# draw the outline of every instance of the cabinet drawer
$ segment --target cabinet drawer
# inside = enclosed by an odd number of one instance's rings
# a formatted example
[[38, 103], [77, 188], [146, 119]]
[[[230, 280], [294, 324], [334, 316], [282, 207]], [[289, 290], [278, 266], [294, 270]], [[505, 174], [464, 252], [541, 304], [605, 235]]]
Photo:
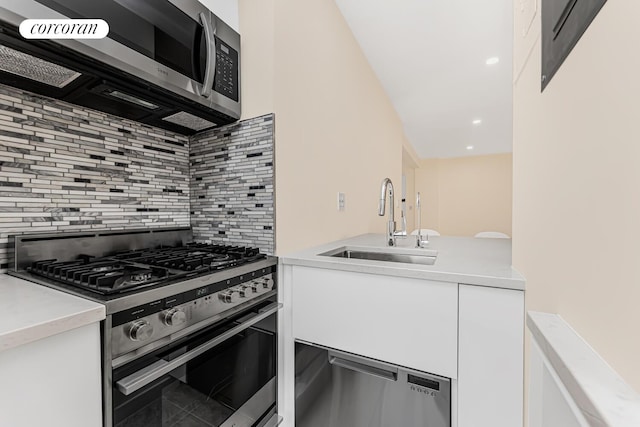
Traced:
[[292, 270], [292, 288], [293, 334], [294, 338], [353, 353], [391, 363], [451, 378], [457, 378], [458, 284], [424, 280], [375, 275], [295, 266]]

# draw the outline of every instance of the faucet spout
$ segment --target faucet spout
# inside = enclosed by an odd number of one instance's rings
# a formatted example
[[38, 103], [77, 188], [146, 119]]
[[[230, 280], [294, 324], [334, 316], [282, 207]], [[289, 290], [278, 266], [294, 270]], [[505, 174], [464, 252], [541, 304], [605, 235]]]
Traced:
[[379, 204], [379, 208], [378, 215], [380, 216], [384, 216], [385, 214], [385, 205], [386, 201], [384, 196], [380, 199]]
[[392, 182], [389, 178], [385, 178], [382, 182], [381, 189], [378, 216], [384, 216], [385, 212], [386, 196], [389, 195], [389, 219], [387, 229], [387, 238], [388, 246], [395, 246], [395, 239], [394, 202], [394, 190]]

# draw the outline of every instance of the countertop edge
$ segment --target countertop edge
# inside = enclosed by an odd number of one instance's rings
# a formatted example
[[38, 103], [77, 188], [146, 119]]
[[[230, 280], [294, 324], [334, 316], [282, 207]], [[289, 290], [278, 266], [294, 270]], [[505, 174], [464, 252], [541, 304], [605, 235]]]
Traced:
[[102, 304], [73, 295], [6, 274], [0, 274], [0, 352], [17, 347], [104, 320], [106, 316], [106, 307]]
[[280, 257], [280, 264], [286, 265], [318, 268], [361, 273], [430, 280], [477, 286], [489, 287], [523, 291], [525, 290], [525, 281], [519, 279], [501, 278], [488, 276], [440, 271], [428, 271], [414, 270], [397, 267], [382, 267], [370, 264], [354, 262], [349, 264], [337, 263], [296, 258]]
[[[372, 240], [379, 240], [379, 236], [374, 234], [366, 234], [327, 243], [288, 254], [279, 255], [279, 264], [283, 266], [298, 266], [400, 277], [439, 281], [520, 291], [526, 291], [526, 282], [524, 277], [510, 265], [510, 252], [508, 260], [490, 260], [493, 264], [490, 269], [479, 268], [477, 273], [473, 271], [456, 271], [451, 266], [451, 262], [440, 267], [436, 264], [435, 268], [408, 264], [380, 263], [379, 261], [334, 259], [317, 255], [345, 246], [368, 246], [379, 249], [379, 246], [369, 245]], [[449, 238], [449, 247], [442, 249], [443, 253], [438, 255], [454, 259], [457, 255], [452, 253], [451, 244], [469, 245], [469, 241], [476, 245], [482, 241], [489, 241], [497, 239], [467, 240], [463, 238]], [[416, 250], [406, 247], [396, 247], [390, 250]], [[461, 257], [459, 263], [469, 262], [472, 258]], [[500, 253], [505, 251], [505, 246], [500, 246]], [[440, 250], [436, 247], [430, 247], [426, 249]], [[434, 246], [436, 242], [434, 237]]]
[[46, 338], [104, 320], [106, 316], [106, 311], [104, 306], [98, 306], [63, 316], [10, 331], [0, 335], [0, 352], [4, 351]]
[[551, 365], [576, 404], [587, 420], [591, 420], [596, 425], [603, 425], [614, 427], [621, 426], [640, 425], [640, 395], [628, 385], [572, 327], [557, 314], [529, 311], [527, 315], [527, 325], [536, 343]]

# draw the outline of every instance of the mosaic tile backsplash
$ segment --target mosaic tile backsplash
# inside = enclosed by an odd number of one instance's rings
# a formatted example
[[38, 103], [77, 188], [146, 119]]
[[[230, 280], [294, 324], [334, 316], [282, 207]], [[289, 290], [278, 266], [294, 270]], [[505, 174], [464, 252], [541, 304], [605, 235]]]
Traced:
[[[203, 239], [221, 241], [227, 237], [221, 234], [215, 238], [207, 232], [205, 218], [209, 211], [205, 203], [218, 198], [210, 196], [190, 208], [190, 138], [103, 113], [0, 85], [0, 272], [6, 272], [8, 235], [21, 233], [179, 226], [189, 226], [193, 218]], [[194, 168], [192, 182], [201, 177], [212, 187], [212, 179], [223, 181], [253, 182], [255, 164], [251, 161], [252, 167], [243, 171], [250, 176], [242, 179], [242, 167], [228, 166], [234, 175], [226, 175], [223, 165], [214, 179], [199, 169]], [[246, 149], [245, 157], [253, 152], [249, 142], [242, 147], [232, 145], [235, 138], [245, 138], [252, 120], [231, 125], [221, 138], [229, 142], [228, 152]], [[212, 131], [195, 137], [194, 145], [199, 148], [191, 157], [207, 156], [206, 141], [214, 141], [218, 132]], [[223, 219], [213, 215], [207, 220], [218, 228], [221, 221], [228, 221], [226, 230], [231, 231], [241, 217], [239, 208], [235, 218], [228, 215]], [[255, 242], [241, 242], [246, 245], [259, 243], [262, 248], [273, 248], [263, 243], [274, 237], [272, 228], [263, 235], [254, 234]], [[262, 204], [272, 206], [272, 199]], [[269, 216], [273, 227], [273, 210]], [[190, 211], [199, 212], [191, 218]]]
[[274, 119], [273, 115], [266, 115], [222, 127], [193, 136], [190, 143], [191, 209], [191, 224], [196, 239], [208, 242], [222, 241], [229, 244], [258, 246], [265, 253], [274, 253], [274, 230], [273, 133]]

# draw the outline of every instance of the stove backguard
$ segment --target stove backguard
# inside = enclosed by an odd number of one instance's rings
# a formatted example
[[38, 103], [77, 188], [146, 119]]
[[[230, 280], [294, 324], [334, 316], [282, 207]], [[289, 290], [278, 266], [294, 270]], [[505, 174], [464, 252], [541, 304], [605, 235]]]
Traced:
[[103, 257], [114, 253], [147, 248], [155, 248], [165, 246], [180, 246], [192, 241], [193, 237], [191, 229], [187, 227], [175, 228], [139, 229], [110, 231], [104, 230], [93, 230], [85, 232], [28, 234], [9, 237], [9, 270], [18, 271], [23, 271], [35, 261], [49, 259], [56, 259], [60, 261], [70, 261], [75, 259], [80, 255], [86, 255], [96, 257]]

